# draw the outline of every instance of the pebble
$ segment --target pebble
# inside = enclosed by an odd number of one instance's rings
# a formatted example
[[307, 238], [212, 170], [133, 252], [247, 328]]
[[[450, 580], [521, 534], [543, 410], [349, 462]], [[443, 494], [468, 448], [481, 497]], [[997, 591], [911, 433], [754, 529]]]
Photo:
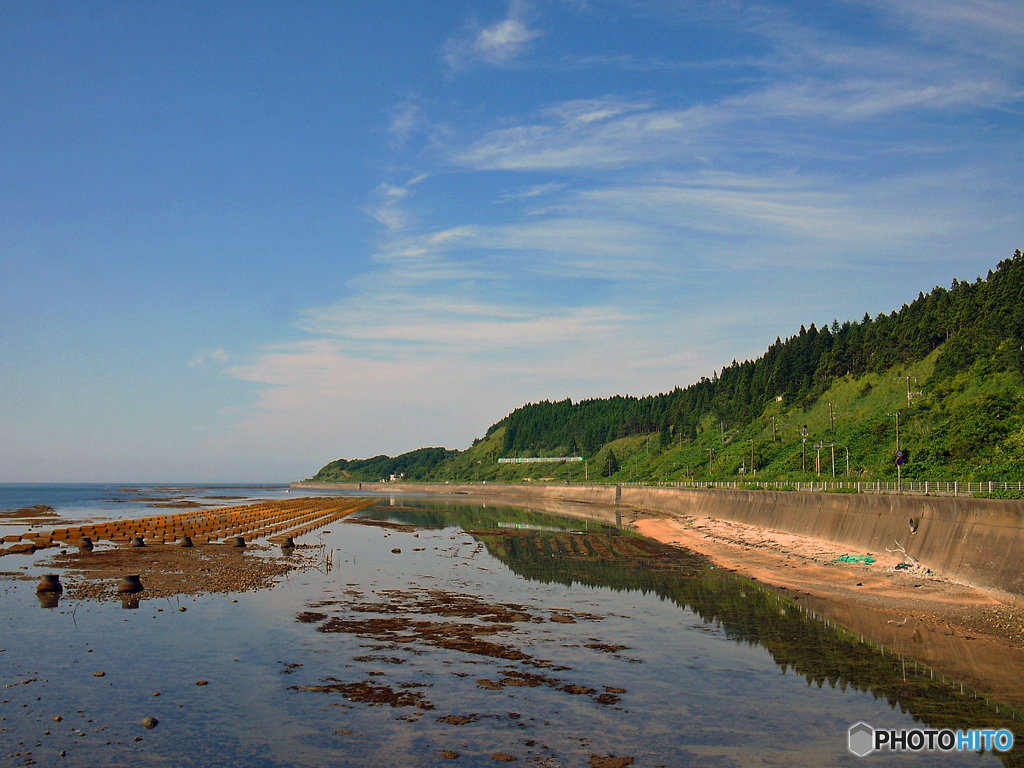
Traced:
[[142, 724], [148, 731], [156, 727], [160, 723], [157, 719], [151, 716], [147, 716], [147, 717], [143, 719]]
[[94, 673], [94, 677], [100, 678], [105, 676], [105, 672], [101, 670]]
[[208, 685], [208, 681], [206, 680], [200, 680], [196, 682], [197, 687], [198, 686], [204, 686]]

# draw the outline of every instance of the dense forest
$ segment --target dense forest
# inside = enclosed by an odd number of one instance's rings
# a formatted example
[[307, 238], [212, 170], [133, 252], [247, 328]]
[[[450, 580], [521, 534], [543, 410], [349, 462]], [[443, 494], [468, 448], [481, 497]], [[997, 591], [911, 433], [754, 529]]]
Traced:
[[[934, 289], [887, 315], [803, 327], [785, 340], [778, 338], [758, 359], [736, 362], [686, 387], [647, 397], [618, 396], [578, 401], [546, 401], [524, 405], [490, 427], [468, 452], [423, 449], [394, 458], [331, 462], [315, 479], [380, 479], [404, 473], [405, 479], [520, 479], [525, 470], [496, 465], [496, 458], [579, 455], [593, 460], [594, 478], [645, 480], [719, 476], [758, 470], [762, 476], [795, 479], [823, 472], [819, 461], [808, 471], [807, 441], [856, 453], [856, 460], [844, 474], [865, 478], [887, 477], [895, 470], [889, 455], [901, 429], [915, 460], [907, 464], [907, 473], [946, 479], [1021, 479], [1024, 460], [1024, 413], [1022, 395], [1024, 368], [1024, 256], [1019, 250], [983, 277]], [[572, 467], [563, 465], [550, 472], [555, 479], [571, 478]]]

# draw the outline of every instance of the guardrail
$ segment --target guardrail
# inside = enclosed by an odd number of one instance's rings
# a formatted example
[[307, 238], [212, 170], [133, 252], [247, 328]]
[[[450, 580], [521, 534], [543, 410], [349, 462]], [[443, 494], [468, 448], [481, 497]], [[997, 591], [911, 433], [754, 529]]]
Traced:
[[748, 481], [691, 481], [648, 483], [618, 483], [624, 486], [634, 487], [649, 486], [716, 489], [787, 490], [813, 492], [831, 492], [890, 493], [962, 496], [972, 496], [979, 493], [992, 493], [1009, 491], [1024, 492], [1024, 482], [997, 482], [991, 481], [971, 482], [949, 481], [814, 481], [810, 482]]
[[[782, 491], [895, 494], [966, 496], [1004, 492], [1024, 493], [1024, 482], [1017, 481], [1009, 482], [983, 481], [978, 482], [948, 481], [811, 481], [804, 482], [743, 480], [737, 481], [653, 481], [639, 482], [575, 481], [548, 481], [542, 482], [520, 481], [511, 482], [471, 480], [423, 481], [424, 482], [470, 486], [504, 485], [525, 486], [563, 485], [607, 487], [645, 487]], [[367, 490], [391, 484], [382, 480], [377, 483], [365, 481], [359, 486]], [[301, 483], [298, 487], [315, 487], [319, 484], [332, 485], [308, 480]], [[401, 487], [402, 481], [394, 484]]]

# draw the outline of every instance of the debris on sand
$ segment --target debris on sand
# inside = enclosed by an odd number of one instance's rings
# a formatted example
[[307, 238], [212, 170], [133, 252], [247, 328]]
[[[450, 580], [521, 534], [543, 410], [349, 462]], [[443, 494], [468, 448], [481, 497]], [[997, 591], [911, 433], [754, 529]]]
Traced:
[[471, 723], [476, 721], [479, 716], [474, 714], [475, 715], [462, 716], [450, 715], [437, 718], [437, 722], [439, 722], [451, 725], [462, 725]]
[[15, 520], [28, 520], [40, 518], [47, 518], [58, 517], [58, 515], [53, 507], [45, 504], [39, 504], [12, 510], [0, 510], [0, 518]]
[[[499, 691], [506, 688], [531, 688], [546, 686], [570, 695], [583, 695], [604, 706], [616, 705], [625, 689], [605, 686], [603, 692], [556, 677], [524, 670], [520, 666], [556, 671], [568, 669], [552, 666], [550, 661], [533, 656], [513, 644], [518, 632], [517, 625], [544, 622], [543, 618], [534, 616], [526, 606], [509, 603], [490, 603], [476, 596], [442, 590], [390, 590], [381, 590], [383, 600], [346, 602], [333, 600], [318, 602], [314, 607], [340, 606], [343, 613], [329, 617], [320, 612], [304, 611], [296, 616], [301, 623], [318, 623], [317, 631], [325, 633], [342, 633], [376, 641], [381, 644], [378, 648], [394, 651], [407, 646], [425, 646], [516, 663], [502, 667], [500, 679], [477, 678], [476, 685], [487, 690]], [[402, 657], [364, 654], [352, 661], [402, 664]], [[626, 646], [604, 644], [592, 637], [588, 649], [611, 653], [624, 650]], [[569, 618], [573, 624], [577, 618], [600, 622], [602, 616], [577, 612], [570, 618], [569, 611], [559, 609], [557, 615]], [[298, 687], [298, 690], [326, 690], [322, 687]], [[424, 653], [410, 648], [411, 653]]]
[[387, 705], [393, 708], [412, 707], [422, 710], [433, 710], [434, 706], [420, 693], [407, 690], [397, 691], [386, 685], [377, 685], [370, 681], [345, 683], [330, 678], [322, 685], [301, 685], [291, 686], [292, 690], [326, 693], [340, 693], [349, 701], [377, 706]]

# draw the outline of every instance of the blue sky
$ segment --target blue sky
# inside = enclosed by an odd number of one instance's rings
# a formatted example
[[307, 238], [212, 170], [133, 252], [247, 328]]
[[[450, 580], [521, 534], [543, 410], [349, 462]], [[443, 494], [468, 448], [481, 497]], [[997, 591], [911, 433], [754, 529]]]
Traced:
[[599, 0], [446, 3], [6, 3], [0, 16], [0, 481], [282, 481], [311, 475], [325, 462], [439, 445], [462, 449], [513, 408], [537, 400], [654, 393], [690, 383], [807, 325], [892, 311], [934, 286], [977, 277], [1023, 246], [1024, 5], [1014, 0], [850, 0], [834, 2]]

